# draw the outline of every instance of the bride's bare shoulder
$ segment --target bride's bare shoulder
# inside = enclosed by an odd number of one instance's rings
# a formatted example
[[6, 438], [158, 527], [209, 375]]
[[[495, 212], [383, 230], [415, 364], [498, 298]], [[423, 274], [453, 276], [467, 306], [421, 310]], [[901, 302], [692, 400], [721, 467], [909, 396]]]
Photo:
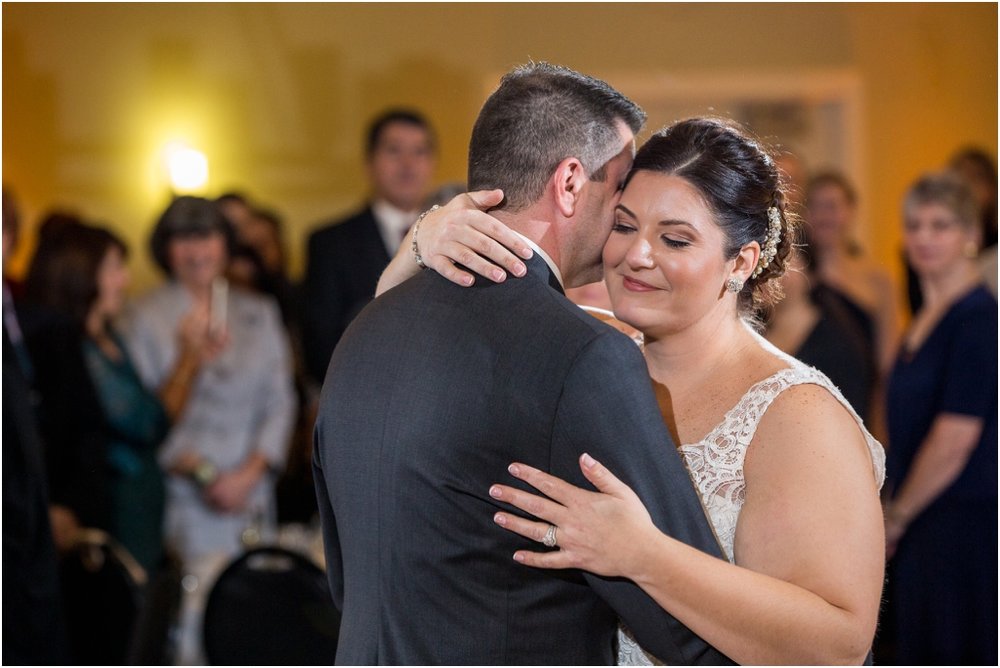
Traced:
[[762, 417], [745, 462], [748, 479], [763, 469], [782, 468], [801, 474], [818, 468], [827, 472], [871, 471], [871, 457], [865, 436], [855, 417], [829, 389], [820, 384], [804, 383], [787, 388], [776, 397]]

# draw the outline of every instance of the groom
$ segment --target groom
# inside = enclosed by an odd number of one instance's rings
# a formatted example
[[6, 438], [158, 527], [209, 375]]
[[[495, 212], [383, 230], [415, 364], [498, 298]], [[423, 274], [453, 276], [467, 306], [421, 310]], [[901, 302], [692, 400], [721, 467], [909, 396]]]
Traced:
[[516, 460], [547, 470], [578, 485], [586, 485], [577, 463], [580, 453], [588, 452], [634, 488], [663, 532], [719, 557], [717, 542], [656, 406], [644, 361], [634, 343], [570, 303], [562, 289], [600, 280], [601, 254], [644, 116], [639, 107], [602, 81], [544, 63], [523, 66], [507, 74], [481, 110], [470, 142], [469, 185], [471, 190], [502, 188], [507, 199], [493, 214], [525, 237], [535, 251], [524, 279], [461, 288], [426, 271], [372, 302], [353, 323], [335, 350], [324, 385], [315, 433], [314, 467], [332, 595], [342, 614], [337, 664], [613, 664], [618, 617], [632, 630], [641, 645], [667, 663], [723, 663], [729, 661], [672, 617], [632, 583], [574, 571], [544, 571], [524, 567], [511, 559], [515, 550], [540, 546], [494, 525], [492, 517], [502, 506], [487, 494], [492, 482], [508, 480], [505, 466]]

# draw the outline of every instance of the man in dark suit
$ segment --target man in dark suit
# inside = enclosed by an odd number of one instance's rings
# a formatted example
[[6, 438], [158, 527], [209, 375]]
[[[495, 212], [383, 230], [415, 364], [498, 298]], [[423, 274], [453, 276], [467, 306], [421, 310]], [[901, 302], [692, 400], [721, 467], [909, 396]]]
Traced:
[[534, 63], [509, 73], [481, 110], [470, 144], [470, 189], [503, 188], [506, 200], [493, 214], [523, 236], [535, 252], [524, 278], [463, 288], [427, 271], [391, 290], [367, 307], [348, 329], [333, 356], [322, 395], [315, 436], [314, 467], [332, 594], [342, 613], [338, 664], [613, 664], [617, 622], [621, 617], [644, 647], [668, 663], [724, 663], [728, 660], [663, 610], [633, 583], [577, 572], [526, 569], [511, 558], [515, 550], [538, 546], [493, 525], [492, 517], [501, 506], [487, 492], [512, 460], [524, 462], [585, 486], [577, 461], [583, 451], [595, 456], [636, 490], [661, 530], [718, 557], [721, 553], [703, 510], [658, 411], [644, 362], [635, 343], [566, 300], [562, 289], [594, 281], [601, 276], [601, 252], [645, 115], [636, 105], [603, 82], [563, 68]]
[[46, 487], [43, 446], [31, 400], [32, 390], [24, 373], [30, 366], [7, 281], [6, 268], [18, 234], [18, 211], [13, 198], [5, 186], [3, 190], [3, 315], [2, 382], [3, 516], [2, 567], [4, 584], [2, 600], [3, 632], [3, 659], [6, 664], [65, 664], [70, 658], [59, 587], [56, 551], [50, 526], [48, 493]]
[[360, 212], [322, 228], [310, 235], [307, 247], [307, 264], [303, 287], [302, 329], [306, 371], [315, 382], [322, 383], [332, 351], [349, 323], [373, 297], [379, 277], [417, 216], [428, 190], [434, 168], [435, 140], [432, 128], [423, 116], [410, 110], [390, 110], [377, 117], [370, 126], [367, 143], [367, 169], [373, 192], [371, 199]]

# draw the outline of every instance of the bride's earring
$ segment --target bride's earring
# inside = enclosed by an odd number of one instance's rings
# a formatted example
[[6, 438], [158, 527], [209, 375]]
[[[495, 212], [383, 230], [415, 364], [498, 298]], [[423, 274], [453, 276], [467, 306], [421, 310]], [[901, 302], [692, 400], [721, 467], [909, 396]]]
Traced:
[[744, 281], [736, 277], [730, 277], [725, 284], [726, 289], [730, 292], [735, 293], [739, 293], [743, 289], [744, 285]]

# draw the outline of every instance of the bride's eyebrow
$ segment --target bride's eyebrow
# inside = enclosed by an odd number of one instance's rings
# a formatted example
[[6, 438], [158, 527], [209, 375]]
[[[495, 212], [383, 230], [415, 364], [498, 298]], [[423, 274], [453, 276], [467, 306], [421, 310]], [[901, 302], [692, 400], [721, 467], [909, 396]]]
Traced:
[[695, 231], [697, 230], [692, 224], [688, 222], [683, 220], [673, 219], [660, 220], [658, 224], [660, 226], [683, 226]]
[[619, 203], [615, 209], [620, 210], [626, 214], [633, 219], [637, 219], [637, 216], [625, 206]]

